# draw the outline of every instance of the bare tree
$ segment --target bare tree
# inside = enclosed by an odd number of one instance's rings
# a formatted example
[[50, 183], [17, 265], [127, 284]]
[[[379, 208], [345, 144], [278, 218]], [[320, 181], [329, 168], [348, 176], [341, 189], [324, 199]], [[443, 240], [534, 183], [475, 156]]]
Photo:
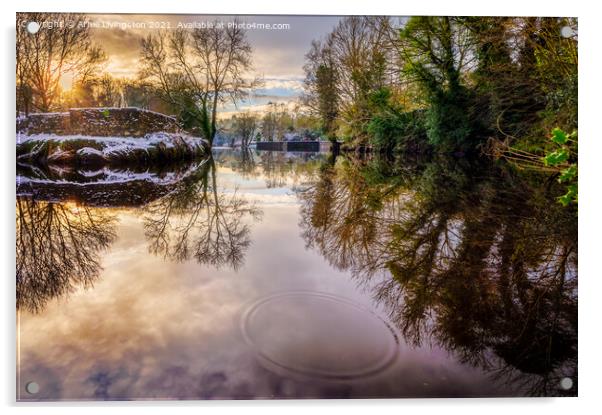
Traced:
[[[22, 92], [20, 96], [25, 100], [30, 93], [29, 101], [21, 108], [28, 112], [30, 103], [33, 108], [43, 112], [52, 110], [58, 99], [61, 91], [60, 82], [63, 77], [68, 74], [77, 79], [84, 79], [94, 74], [99, 64], [107, 58], [101, 49], [93, 44], [91, 40], [89, 27], [86, 23], [86, 16], [82, 14], [70, 13], [28, 13], [19, 15], [19, 20], [17, 24], [17, 83]], [[30, 33], [26, 31], [24, 25], [31, 21], [39, 23], [41, 27], [37, 33]]]
[[16, 103], [17, 115], [19, 115], [19, 111], [21, 111], [28, 115], [31, 109], [32, 99], [32, 92], [27, 77], [29, 72], [26, 59], [27, 47], [27, 38], [29, 35], [24, 25], [18, 23], [16, 26]]
[[272, 112], [267, 112], [262, 119], [261, 126], [261, 130], [262, 136], [265, 141], [274, 141], [276, 134], [276, 115]]
[[246, 97], [250, 90], [260, 85], [260, 79], [247, 80], [244, 75], [252, 69], [252, 49], [246, 38], [244, 30], [236, 24], [223, 27], [216, 24], [209, 29], [179, 30], [169, 33], [151, 34], [142, 41], [142, 77], [152, 80], [156, 85], [163, 99], [176, 109], [187, 128], [197, 128], [206, 139], [212, 144], [217, 131], [217, 115], [220, 105], [230, 102], [235, 104]]
[[258, 125], [258, 121], [256, 116], [248, 112], [237, 114], [234, 123], [236, 133], [241, 139], [241, 145], [243, 148], [247, 148], [254, 137], [257, 130]]
[[337, 89], [337, 71], [332, 53], [328, 44], [323, 44], [318, 41], [313, 41], [311, 48], [306, 57], [306, 65], [303, 67], [306, 73], [305, 86], [305, 92], [302, 98], [305, 105], [309, 108], [311, 112], [319, 117], [322, 121], [322, 129], [328, 138], [335, 141], [336, 120], [338, 116], [339, 96]]
[[261, 124], [261, 133], [265, 140], [270, 141], [281, 141], [284, 137], [285, 131], [294, 129], [294, 121], [293, 117], [289, 112], [287, 106], [283, 103], [269, 102], [267, 111], [264, 115]]
[[397, 86], [400, 82], [399, 74], [399, 54], [395, 54], [398, 33], [389, 17], [364, 17], [354, 16], [342, 19], [329, 35], [321, 41], [314, 41], [307, 55], [304, 69], [306, 74], [304, 102], [322, 121], [322, 129], [330, 139], [334, 140], [335, 131], [342, 127], [349, 133], [354, 125], [362, 125], [369, 117], [368, 107], [370, 94], [383, 87]]
[[123, 101], [123, 95], [122, 86], [120, 80], [113, 77], [108, 74], [106, 74], [98, 80], [98, 88], [97, 99], [100, 105], [104, 107], [111, 107], [115, 106], [118, 107], [122, 105]]

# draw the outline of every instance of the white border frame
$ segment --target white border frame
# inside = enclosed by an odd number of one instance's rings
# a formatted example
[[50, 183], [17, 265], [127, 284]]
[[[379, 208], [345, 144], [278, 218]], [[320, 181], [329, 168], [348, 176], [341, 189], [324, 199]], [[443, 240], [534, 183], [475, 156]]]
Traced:
[[[346, 0], [342, 1], [306, 0], [286, 3], [281, 0], [232, 1], [224, 2], [185, 1], [161, 3], [109, 0], [87, 3], [81, 0], [56, 0], [44, 3], [32, 0], [21, 0], [17, 3], [6, 1], [2, 2], [3, 33], [1, 75], [4, 92], [2, 117], [3, 125], [1, 173], [2, 247], [3, 280], [2, 323], [2, 349], [3, 369], [0, 379], [1, 402], [8, 412], [58, 414], [103, 413], [109, 408], [117, 413], [164, 414], [168, 408], [189, 413], [211, 410], [217, 412], [241, 410], [251, 414], [280, 413], [301, 413], [342, 409], [349, 413], [362, 414], [374, 408], [379, 411], [410, 411], [422, 413], [468, 414], [472, 413], [505, 414], [509, 412], [544, 411], [548, 414], [589, 413], [602, 406], [598, 401], [600, 377], [600, 299], [602, 277], [599, 272], [597, 239], [601, 236], [600, 189], [596, 174], [602, 174], [599, 166], [602, 153], [602, 139], [597, 121], [600, 117], [596, 98], [600, 99], [600, 60], [599, 29], [602, 25], [593, 1], [564, 1], [528, 2], [524, 0], [505, 0], [500, 2], [432, 0], [428, 2], [408, 2], [380, 0]], [[16, 11], [51, 11], [101, 13], [257, 14], [363, 15], [367, 14], [406, 15], [454, 15], [577, 16], [579, 20], [579, 91], [581, 151], [580, 166], [579, 251], [580, 256], [579, 325], [579, 398], [431, 399], [321, 401], [312, 400], [274, 401], [111, 402], [31, 404], [15, 403], [15, 281], [12, 277], [15, 267], [15, 234], [14, 209], [15, 181], [14, 137], [15, 80], [14, 69], [15, 15]]]

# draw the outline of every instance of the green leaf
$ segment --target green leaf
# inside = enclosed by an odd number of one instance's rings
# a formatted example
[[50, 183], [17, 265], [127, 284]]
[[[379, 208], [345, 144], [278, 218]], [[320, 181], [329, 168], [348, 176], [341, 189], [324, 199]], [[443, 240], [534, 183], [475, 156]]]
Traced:
[[562, 145], [566, 144], [567, 140], [567, 134], [562, 130], [558, 128], [553, 128], [552, 133], [551, 140], [557, 144]]
[[573, 181], [576, 178], [577, 174], [577, 166], [575, 165], [571, 165], [571, 166], [561, 172], [561, 174], [558, 180], [561, 183]]
[[576, 183], [575, 183], [568, 186], [567, 185], [567, 190], [568, 188], [570, 194], [576, 196], [577, 194], [578, 188]]
[[102, 112], [103, 116], [107, 118], [109, 117], [110, 113], [108, 109], [104, 109]]
[[556, 166], [567, 161], [568, 159], [568, 151], [565, 149], [561, 149], [556, 151], [555, 151], [548, 154], [543, 158], [544, 164], [547, 166]]
[[567, 186], [567, 193], [564, 195], [558, 198], [559, 202], [565, 207], [569, 205], [574, 202], [574, 203], [578, 203], [578, 192], [577, 183]]
[[567, 193], [564, 195], [558, 198], [559, 202], [565, 207], [569, 205], [571, 202], [571, 200]]

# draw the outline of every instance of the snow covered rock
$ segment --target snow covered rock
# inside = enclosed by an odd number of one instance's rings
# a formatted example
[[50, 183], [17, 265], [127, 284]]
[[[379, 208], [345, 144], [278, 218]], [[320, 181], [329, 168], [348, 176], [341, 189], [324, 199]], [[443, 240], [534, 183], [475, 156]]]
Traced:
[[148, 134], [143, 137], [126, 137], [86, 136], [82, 135], [62, 136], [52, 134], [18, 135], [16, 152], [18, 161], [34, 164], [51, 165], [95, 166], [109, 165], [164, 164], [172, 162], [197, 159], [208, 155], [210, 150], [206, 140], [181, 133], [172, 133], [161, 132]]

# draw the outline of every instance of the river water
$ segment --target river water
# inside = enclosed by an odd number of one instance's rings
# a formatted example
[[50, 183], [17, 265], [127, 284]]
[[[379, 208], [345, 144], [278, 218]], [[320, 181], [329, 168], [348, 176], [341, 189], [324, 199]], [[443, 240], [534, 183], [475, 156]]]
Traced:
[[18, 171], [17, 232], [18, 400], [79, 400], [442, 397], [577, 395], [577, 304], [576, 215], [553, 201], [534, 181], [503, 167], [484, 167], [457, 160], [394, 163], [315, 153], [265, 153], [216, 149], [212, 160], [155, 171]]

